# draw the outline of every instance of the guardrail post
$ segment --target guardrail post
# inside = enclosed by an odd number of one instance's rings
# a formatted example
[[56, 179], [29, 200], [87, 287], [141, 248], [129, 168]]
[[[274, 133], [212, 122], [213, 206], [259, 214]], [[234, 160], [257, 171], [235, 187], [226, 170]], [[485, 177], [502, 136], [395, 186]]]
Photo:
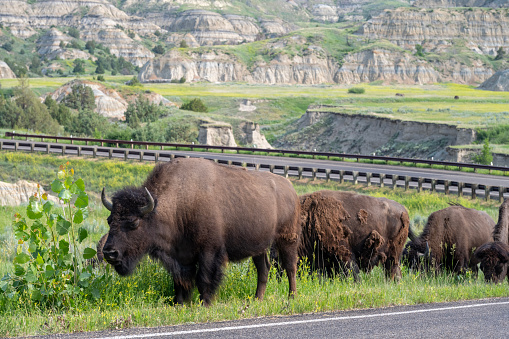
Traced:
[[109, 149], [109, 159], [111, 159], [113, 155], [113, 149]]
[[3, 148], [3, 141], [0, 141], [0, 150], [4, 149]]
[[485, 185], [485, 200], [487, 201], [491, 200], [490, 199], [491, 186]]
[[119, 148], [119, 143], [117, 141], [116, 146], [116, 148]]
[[228, 166], [232, 166], [232, 160], [228, 160], [227, 163]]
[[499, 201], [501, 204], [504, 200], [504, 195], [505, 187], [500, 186], [498, 187], [499, 193]]
[[370, 173], [366, 173], [366, 183], [368, 187], [371, 186], [371, 178], [372, 174]]
[[285, 166], [284, 169], [284, 174], [285, 178], [289, 178], [288, 177], [289, 166]]
[[392, 178], [392, 188], [394, 191], [397, 187], [397, 181], [399, 176], [398, 175], [394, 175], [393, 173]]
[[404, 188], [406, 192], [409, 188], [410, 178], [409, 176], [405, 176], [405, 188]]
[[462, 197], [463, 195], [463, 193], [464, 183], [460, 182], [458, 182], [458, 197]]
[[340, 170], [339, 173], [339, 180], [340, 184], [343, 184], [344, 182], [344, 170]]
[[422, 193], [423, 187], [424, 178], [418, 178], [418, 183], [417, 190], [420, 194], [421, 191]]
[[432, 179], [431, 182], [431, 192], [434, 192], [432, 193], [436, 192], [436, 179]]
[[147, 144], [146, 146], [146, 150], [148, 150], [149, 149], [149, 145]]
[[159, 154], [157, 151], [154, 156], [155, 158], [155, 162], [156, 164], [159, 160]]
[[14, 150], [17, 151], [18, 149], [19, 143], [17, 142], [15, 142], [15, 146]]
[[316, 180], [316, 176], [317, 170], [316, 168], [312, 168], [312, 179], [313, 181]]
[[128, 151], [129, 153], [128, 149], [125, 149], [124, 152], [124, 161], [127, 161], [128, 159]]
[[477, 184], [472, 184], [471, 187], [472, 187], [471, 190], [471, 199], [476, 199], [476, 190], [478, 186]]
[[331, 170], [330, 169], [326, 169], [325, 173], [326, 175], [326, 182], [329, 182], [330, 180], [330, 174]]
[[46, 147], [46, 153], [49, 154], [50, 154], [50, 144], [47, 144]]
[[380, 174], [379, 178], [380, 182], [380, 187], [383, 188], [384, 186], [384, 180], [386, 175], [384, 174]]
[[102, 142], [100, 143], [102, 148], [104, 146], [104, 142], [100, 141]]
[[242, 162], [241, 165], [241, 167], [246, 168], [247, 168], [247, 163], [246, 162]]
[[358, 182], [358, 171], [353, 171], [353, 184], [357, 184]]
[[77, 152], [79, 157], [80, 156], [82, 155], [82, 146], [78, 146]]
[[66, 145], [62, 145], [62, 156], [65, 156], [66, 149]]
[[140, 151], [139, 156], [139, 160], [140, 162], [143, 161], [144, 153], [143, 151]]
[[444, 180], [444, 193], [445, 195], [449, 195], [450, 190], [449, 189], [449, 180]]
[[34, 143], [31, 143], [30, 149], [32, 153], [34, 153], [34, 149], [35, 147]]
[[85, 143], [87, 146], [89, 141], [87, 140], [86, 140]]
[[269, 165], [269, 171], [272, 173], [274, 173], [275, 165]]
[[[170, 154], [170, 161], [173, 161], [175, 159], [175, 155], [174, 154]], [[217, 162], [217, 159], [214, 159], [215, 162]]]
[[301, 180], [303, 175], [302, 172], [303, 172], [303, 168], [302, 167], [298, 167], [298, 176], [299, 180]]
[[259, 171], [260, 167], [260, 164], [255, 164], [255, 170], [258, 171]]
[[96, 158], [97, 156], [97, 146], [94, 146], [93, 151], [93, 157]]

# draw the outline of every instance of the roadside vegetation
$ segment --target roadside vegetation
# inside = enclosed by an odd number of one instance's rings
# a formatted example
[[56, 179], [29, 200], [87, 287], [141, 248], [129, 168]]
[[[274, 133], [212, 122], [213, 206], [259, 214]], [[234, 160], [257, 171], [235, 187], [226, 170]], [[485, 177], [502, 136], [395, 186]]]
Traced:
[[[298, 296], [293, 300], [287, 300], [288, 284], [285, 276], [278, 281], [276, 271], [272, 268], [264, 301], [253, 300], [256, 284], [256, 271], [250, 260], [228, 264], [225, 278], [211, 308], [200, 307], [197, 291], [193, 296], [191, 304], [176, 307], [172, 305], [173, 289], [172, 279], [159, 264], [146, 259], [140, 265], [134, 274], [127, 278], [121, 278], [108, 267], [102, 265], [88, 270], [86, 263], [79, 266], [91, 275], [85, 274], [73, 296], [73, 305], [42, 302], [37, 294], [20, 294], [10, 300], [4, 292], [7, 280], [0, 281], [0, 336], [60, 333], [144, 326], [170, 325], [186, 323], [237, 319], [261, 316], [364, 308], [481, 298], [508, 296], [509, 292], [504, 284], [498, 285], [485, 284], [481, 273], [477, 280], [469, 273], [465, 276], [456, 276], [451, 274], [427, 275], [403, 268], [403, 279], [399, 284], [385, 281], [383, 270], [377, 268], [370, 274], [361, 274], [361, 283], [354, 283], [351, 278], [335, 277], [324, 279], [314, 274], [308, 274], [311, 268], [299, 265]], [[60, 172], [70, 173], [74, 169], [72, 178], [80, 190], [73, 189], [71, 180], [68, 192], [74, 191], [79, 195], [83, 187], [89, 199], [87, 206], [78, 205], [88, 209], [88, 216], [76, 224], [76, 229], [86, 230], [87, 234], [78, 247], [84, 254], [87, 247], [94, 248], [96, 241], [108, 230], [106, 219], [109, 213], [100, 203], [100, 192], [103, 186], [109, 194], [124, 186], [141, 184], [152, 168], [153, 164], [95, 159], [87, 159], [5, 152], [0, 152], [0, 180], [12, 182], [22, 179], [38, 182], [48, 191], [55, 190], [65, 197], [55, 184], [60, 175], [62, 182], [68, 182]], [[409, 192], [333, 182], [293, 180], [297, 193], [302, 194], [322, 189], [348, 190], [376, 196], [383, 196], [400, 202], [409, 210], [412, 227], [420, 232], [430, 213], [447, 206], [450, 201], [486, 211], [496, 220], [498, 212], [498, 203], [444, 196], [439, 194]], [[31, 261], [19, 253], [33, 253], [29, 239], [26, 244], [19, 244], [19, 221], [23, 218], [28, 221], [38, 209], [31, 202], [28, 206], [0, 207], [0, 277], [7, 273], [14, 274], [16, 266], [28, 265]], [[44, 273], [41, 279], [51, 281], [58, 277]], [[99, 284], [81, 282], [101, 278]], [[28, 271], [21, 272], [18, 267], [18, 277], [26, 277]], [[42, 225], [46, 224], [46, 216], [40, 216]], [[11, 223], [15, 213], [18, 224]], [[73, 278], [66, 283], [73, 287]], [[32, 282], [33, 291], [38, 287]], [[61, 227], [54, 229], [64, 232]]]

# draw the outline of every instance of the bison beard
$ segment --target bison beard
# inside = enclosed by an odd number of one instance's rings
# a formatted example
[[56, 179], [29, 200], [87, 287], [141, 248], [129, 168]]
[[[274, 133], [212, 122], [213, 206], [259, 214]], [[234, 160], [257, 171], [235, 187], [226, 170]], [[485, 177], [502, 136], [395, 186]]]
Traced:
[[251, 256], [258, 273], [256, 297], [262, 299], [265, 291], [270, 265], [265, 251], [273, 243], [278, 250], [289, 279], [289, 292], [292, 296], [296, 291], [296, 273], [297, 251], [300, 234], [298, 223], [300, 205], [296, 194], [290, 182], [284, 178], [267, 172], [252, 171], [215, 164], [211, 161], [200, 159], [181, 159], [165, 164], [158, 164], [140, 188], [126, 188], [116, 193], [110, 202], [106, 199], [103, 189], [102, 201], [106, 208], [111, 211], [108, 221], [110, 229], [103, 251], [104, 258], [121, 276], [132, 273], [140, 259], [146, 254], [162, 262], [165, 268], [173, 275], [176, 303], [187, 302], [195, 281], [204, 305], [209, 305], [212, 297], [220, 284], [223, 274], [223, 267], [227, 261], [238, 261]]

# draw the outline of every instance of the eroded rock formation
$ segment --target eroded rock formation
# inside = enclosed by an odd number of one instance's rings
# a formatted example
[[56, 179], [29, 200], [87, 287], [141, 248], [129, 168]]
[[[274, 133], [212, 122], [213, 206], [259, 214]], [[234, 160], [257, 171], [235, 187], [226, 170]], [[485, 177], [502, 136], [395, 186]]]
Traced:
[[[37, 193], [41, 194], [41, 195], [45, 193], [45, 191], [42, 187], [38, 188], [38, 184], [29, 182], [24, 180], [21, 180], [13, 184], [4, 182], [0, 182], [0, 206], [17, 206], [28, 202], [30, 197]], [[58, 202], [58, 198], [48, 195], [48, 200], [55, 202]]]
[[497, 72], [478, 87], [480, 89], [492, 91], [509, 91], [509, 69], [505, 69], [507, 70], [502, 70]]
[[16, 76], [12, 70], [10, 68], [5, 62], [0, 60], [0, 79], [9, 79], [16, 78]]
[[233, 134], [232, 126], [226, 123], [205, 121], [200, 125], [198, 140], [198, 143], [204, 145], [220, 146], [237, 147]]

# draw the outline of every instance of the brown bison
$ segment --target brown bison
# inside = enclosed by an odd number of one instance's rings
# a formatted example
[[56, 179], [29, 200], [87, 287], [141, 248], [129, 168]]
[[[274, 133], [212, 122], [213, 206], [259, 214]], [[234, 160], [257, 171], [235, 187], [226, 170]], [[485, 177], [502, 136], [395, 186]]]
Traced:
[[507, 199], [500, 205], [499, 212], [498, 222], [495, 226], [493, 233], [493, 242], [486, 243], [477, 249], [474, 254], [476, 258], [480, 261], [480, 267], [484, 274], [485, 280], [488, 282], [501, 283], [507, 275], [509, 256], [509, 221], [508, 216], [509, 199]]
[[432, 267], [437, 271], [445, 269], [460, 273], [464, 273], [469, 266], [476, 275], [478, 261], [473, 255], [474, 250], [492, 239], [492, 233], [495, 223], [491, 217], [485, 212], [456, 205], [435, 212], [430, 215], [422, 233], [418, 238], [410, 229], [409, 235], [410, 241], [406, 246], [404, 256], [411, 268], [420, 268], [422, 263], [428, 269]]
[[359, 269], [367, 272], [380, 263], [384, 265], [386, 275], [392, 279], [401, 279], [401, 271], [399, 266], [400, 258], [407, 237], [409, 226], [409, 217], [405, 207], [394, 201], [384, 198], [378, 198], [347, 192], [324, 190], [300, 196], [301, 212], [302, 239], [299, 248], [299, 255], [300, 259], [307, 258], [313, 268], [328, 274], [339, 273], [347, 274], [352, 271], [356, 280]]
[[299, 211], [299, 201], [291, 183], [285, 178], [266, 172], [253, 171], [221, 165], [202, 159], [180, 159], [169, 163], [157, 165], [140, 188], [126, 188], [114, 194], [111, 203], [106, 199], [103, 188], [102, 202], [111, 213], [107, 220], [110, 228], [103, 252], [105, 260], [112, 265], [120, 275], [128, 275], [133, 271], [141, 258], [146, 254], [161, 261], [165, 268], [173, 275], [176, 304], [188, 300], [195, 280], [203, 304], [208, 306], [221, 281], [226, 260], [238, 261], [251, 256], [258, 273], [256, 297], [262, 299], [265, 291], [270, 266], [266, 251], [273, 242], [276, 246], [289, 279], [290, 295], [296, 293], [296, 273], [297, 251], [300, 229], [298, 225]]

